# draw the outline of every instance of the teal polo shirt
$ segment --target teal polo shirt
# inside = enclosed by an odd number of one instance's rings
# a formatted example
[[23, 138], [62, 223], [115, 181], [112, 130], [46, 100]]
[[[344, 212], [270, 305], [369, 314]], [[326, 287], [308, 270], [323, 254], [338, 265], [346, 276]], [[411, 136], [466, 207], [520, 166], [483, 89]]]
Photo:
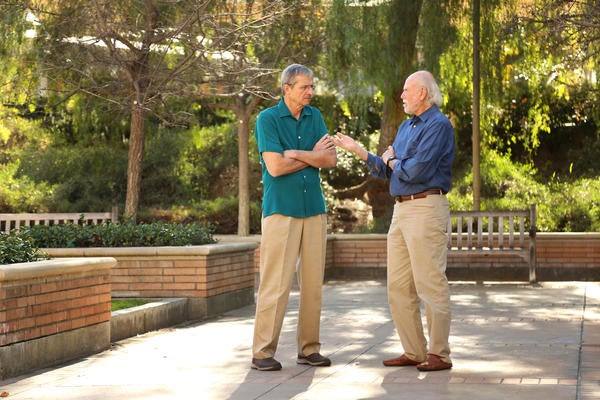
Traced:
[[262, 211], [264, 217], [278, 213], [289, 217], [303, 218], [325, 213], [326, 209], [318, 168], [309, 166], [299, 171], [278, 177], [270, 176], [262, 157], [262, 152], [276, 152], [282, 154], [286, 150], [312, 150], [319, 139], [328, 133], [321, 113], [317, 108], [310, 106], [304, 107], [298, 120], [294, 118], [282, 99], [277, 105], [264, 110], [258, 116], [254, 133], [257, 141], [262, 167], [263, 193]]

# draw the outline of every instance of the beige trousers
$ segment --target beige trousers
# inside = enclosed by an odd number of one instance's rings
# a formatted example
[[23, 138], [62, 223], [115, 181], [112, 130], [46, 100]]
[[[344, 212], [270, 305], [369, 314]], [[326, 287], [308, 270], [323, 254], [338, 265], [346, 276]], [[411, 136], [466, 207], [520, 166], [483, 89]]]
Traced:
[[291, 288], [293, 275], [296, 269], [300, 293], [300, 298], [297, 329], [297, 338], [298, 354], [306, 356], [320, 351], [319, 335], [326, 248], [326, 214], [305, 218], [296, 218], [275, 214], [262, 219], [262, 235], [260, 249], [260, 282], [257, 297], [252, 356], [259, 359], [273, 357], [276, 351]]
[[[446, 233], [449, 216], [449, 208], [447, 198], [441, 195], [431, 195], [421, 199], [417, 199], [395, 204], [391, 223], [387, 238], [387, 278], [388, 300], [392, 317], [406, 355], [416, 361], [424, 361], [428, 353], [440, 356], [443, 361], [450, 362], [449, 336], [451, 317], [449, 285], [445, 274], [447, 262], [447, 238]], [[429, 349], [423, 330], [420, 306], [424, 302], [429, 340]]]

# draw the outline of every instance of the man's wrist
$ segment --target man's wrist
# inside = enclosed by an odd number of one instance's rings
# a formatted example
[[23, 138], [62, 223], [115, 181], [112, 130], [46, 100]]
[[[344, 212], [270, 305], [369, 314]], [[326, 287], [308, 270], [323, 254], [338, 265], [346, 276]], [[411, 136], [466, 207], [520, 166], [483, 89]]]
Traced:
[[396, 157], [394, 156], [390, 156], [392, 157], [387, 158], [385, 163], [387, 164], [385, 165], [391, 168], [393, 168], [389, 165], [390, 161], [395, 160], [396, 160]]

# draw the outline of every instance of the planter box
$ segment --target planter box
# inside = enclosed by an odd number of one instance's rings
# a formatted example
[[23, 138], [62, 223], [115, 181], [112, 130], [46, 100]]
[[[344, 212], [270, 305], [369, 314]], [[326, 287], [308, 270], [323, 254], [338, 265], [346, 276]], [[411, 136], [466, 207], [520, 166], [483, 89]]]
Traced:
[[[224, 312], [254, 303], [254, 254], [257, 243], [228, 243], [183, 247], [98, 248], [44, 249], [54, 259], [30, 263], [0, 265], [0, 380], [69, 361], [108, 349], [112, 341], [190, 320], [200, 320], [216, 316]], [[112, 297], [159, 299], [156, 303], [121, 312], [115, 312], [113, 322], [110, 309]]]
[[111, 269], [112, 289], [112, 296], [116, 298], [188, 298], [187, 320], [200, 320], [216, 316], [224, 312], [254, 303], [254, 253], [257, 243], [224, 243], [196, 246], [172, 247], [90, 248], [81, 248], [43, 249], [53, 257], [114, 257], [118, 263]]
[[111, 303], [110, 282], [110, 268], [116, 265], [116, 259], [107, 257], [57, 259], [36, 262], [0, 265], [0, 380], [6, 378], [64, 362], [107, 349], [110, 345], [110, 307]]

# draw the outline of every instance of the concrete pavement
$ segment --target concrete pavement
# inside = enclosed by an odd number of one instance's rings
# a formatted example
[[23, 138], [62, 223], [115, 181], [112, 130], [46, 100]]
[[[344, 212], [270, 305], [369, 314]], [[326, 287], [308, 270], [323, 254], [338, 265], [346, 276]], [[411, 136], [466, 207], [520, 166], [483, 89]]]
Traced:
[[296, 365], [295, 326], [297, 318], [298, 296], [296, 290], [292, 293], [276, 358], [283, 364], [283, 371], [261, 372], [250, 369], [254, 307], [250, 306], [230, 312], [215, 320], [187, 324], [142, 335], [115, 343], [112, 349], [69, 364], [0, 382], [0, 393], [6, 392], [9, 399], [220, 399], [240, 400], [313, 399], [506, 399], [518, 398], [551, 400], [560, 399], [585, 400], [600, 399], [600, 282], [543, 283], [538, 286], [508, 283], [488, 284], [452, 283], [453, 322], [450, 339], [454, 366], [452, 370], [423, 373], [413, 367], [393, 368], [382, 366], [382, 360], [403, 353], [388, 311], [385, 282], [381, 281], [328, 282], [325, 286], [321, 329], [322, 353], [332, 358], [333, 365], [327, 369]]

